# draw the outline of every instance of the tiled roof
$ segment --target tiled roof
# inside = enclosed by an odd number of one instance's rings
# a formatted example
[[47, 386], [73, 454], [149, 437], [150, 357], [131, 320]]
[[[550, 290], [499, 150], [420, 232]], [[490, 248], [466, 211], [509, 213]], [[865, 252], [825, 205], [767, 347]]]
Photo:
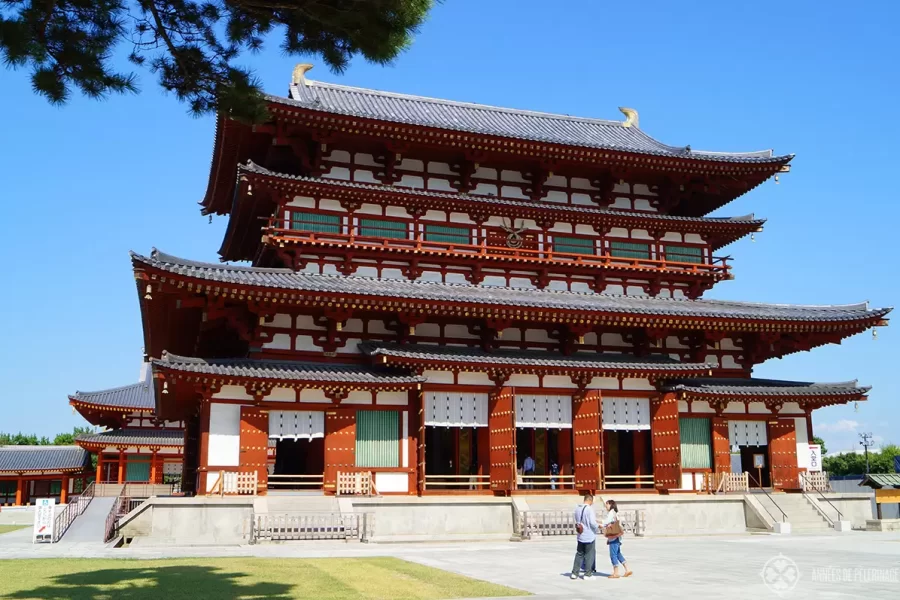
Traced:
[[217, 283], [342, 296], [404, 299], [517, 308], [527, 308], [654, 316], [799, 322], [837, 322], [881, 318], [892, 309], [870, 309], [867, 303], [844, 305], [796, 305], [768, 304], [719, 300], [694, 300], [582, 293], [563, 291], [481, 286], [420, 281], [379, 279], [355, 276], [326, 275], [296, 272], [289, 269], [244, 267], [190, 261], [162, 253], [154, 249], [150, 257], [130, 253], [136, 267], [139, 263], [170, 273]]
[[352, 384], [411, 385], [425, 381], [418, 376], [402, 375], [380, 372], [364, 366], [341, 364], [247, 359], [205, 359], [179, 356], [164, 352], [162, 358], [152, 360], [153, 365], [166, 369], [184, 372], [232, 377], [271, 379], [282, 381], [301, 381], [347, 383]]
[[698, 378], [692, 379], [669, 380], [664, 388], [668, 391], [683, 391], [696, 394], [733, 396], [778, 397], [776, 396], [792, 397], [813, 396], [818, 397], [860, 395], [866, 394], [871, 388], [858, 386], [856, 381], [833, 383], [815, 383], [751, 378], [745, 379], [715, 378]]
[[155, 399], [154, 386], [150, 385], [150, 379], [134, 384], [105, 390], [90, 392], [77, 392], [69, 399], [74, 402], [117, 408], [128, 408], [138, 410], [153, 410], [155, 406]]
[[652, 138], [636, 126], [626, 127], [623, 122], [585, 118], [407, 95], [307, 80], [299, 85], [291, 85], [288, 99], [268, 95], [269, 102], [299, 107], [314, 111], [418, 126], [594, 149], [603, 149], [649, 155], [734, 163], [770, 163], [789, 160], [789, 156], [775, 158], [771, 150], [739, 153], [724, 153], [692, 150], [689, 146], [679, 147], [666, 145]]
[[146, 429], [118, 429], [99, 433], [81, 435], [76, 438], [76, 443], [88, 445], [116, 445], [180, 447], [184, 445], [184, 430]]
[[715, 224], [730, 223], [750, 224], [761, 226], [765, 223], [765, 219], [756, 219], [754, 214], [735, 217], [709, 217], [681, 216], [649, 212], [617, 210], [557, 203], [548, 201], [540, 202], [506, 199], [498, 197], [436, 191], [377, 184], [353, 182], [319, 177], [311, 177], [275, 172], [249, 161], [237, 167], [239, 172], [253, 173], [285, 180], [301, 182], [341, 189], [367, 190], [380, 193], [397, 194], [453, 200], [462, 200], [493, 205], [501, 205], [528, 208], [567, 211], [575, 213], [599, 215], [622, 218], [642, 218], [686, 222]]
[[884, 488], [900, 488], [900, 473], [890, 473], [886, 474], [867, 474], [863, 480], [859, 485], [864, 486], [873, 487], [877, 489]]
[[486, 352], [478, 348], [466, 347], [453, 347], [417, 344], [398, 344], [365, 342], [360, 344], [360, 349], [369, 356], [384, 356], [402, 360], [434, 362], [439, 364], [471, 363], [490, 366], [523, 367], [536, 367], [558, 369], [577, 369], [593, 371], [614, 371], [625, 370], [674, 372], [678, 371], [707, 373], [711, 366], [701, 363], [684, 363], [665, 357], [636, 358], [632, 355], [611, 353], [577, 353], [567, 356], [557, 353], [541, 351], [509, 350], [504, 349]]
[[90, 465], [90, 454], [83, 449], [76, 446], [0, 446], [0, 472], [36, 472], [41, 471], [52, 472], [68, 470], [77, 470]]

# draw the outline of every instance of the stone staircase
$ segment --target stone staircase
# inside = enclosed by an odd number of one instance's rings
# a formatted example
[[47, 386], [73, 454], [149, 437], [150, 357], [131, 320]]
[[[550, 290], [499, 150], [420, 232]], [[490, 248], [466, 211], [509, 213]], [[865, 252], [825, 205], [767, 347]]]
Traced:
[[340, 513], [341, 511], [338, 500], [335, 496], [317, 495], [307, 495], [271, 495], [257, 497], [254, 502], [254, 512], [258, 514], [284, 514], [307, 513]]
[[769, 495], [762, 493], [754, 493], [753, 498], [759, 502], [777, 522], [782, 521], [782, 510], [786, 515], [786, 520], [790, 524], [792, 533], [828, 532], [833, 530], [831, 525], [803, 495], [798, 493], [778, 493]]

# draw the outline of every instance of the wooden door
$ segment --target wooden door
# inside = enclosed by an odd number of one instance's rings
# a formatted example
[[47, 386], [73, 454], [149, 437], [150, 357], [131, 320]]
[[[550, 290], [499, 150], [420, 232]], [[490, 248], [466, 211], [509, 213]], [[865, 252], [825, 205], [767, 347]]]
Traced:
[[601, 487], [602, 476], [601, 463], [601, 394], [599, 390], [589, 390], [581, 397], [573, 396], [573, 422], [574, 464], [575, 486], [578, 490], [592, 493]]
[[717, 473], [729, 473], [731, 470], [731, 463], [728, 424], [727, 419], [722, 417], [715, 417], [711, 419], [711, 433], [713, 460], [714, 471]]
[[516, 478], [515, 429], [514, 388], [504, 387], [499, 392], [492, 394], [489, 400], [489, 415], [488, 420], [490, 432], [490, 472], [491, 490], [496, 494], [506, 495], [515, 488]]
[[800, 489], [799, 474], [800, 470], [798, 466], [795, 422], [793, 418], [779, 419], [774, 422], [770, 422], [768, 426], [769, 460], [771, 467], [771, 475], [772, 487], [778, 489]]
[[268, 457], [268, 411], [252, 406], [241, 407], [239, 468], [241, 472], [250, 472], [255, 470], [257, 474], [257, 493], [264, 496], [267, 490], [268, 471], [267, 467]]
[[681, 466], [679, 416], [678, 402], [675, 394], [667, 393], [651, 400], [651, 424], [654, 484], [657, 490], [666, 490], [677, 489], [681, 487]]
[[324, 488], [326, 493], [337, 493], [337, 471], [355, 472], [356, 420], [356, 410], [341, 408], [325, 412], [325, 459]]

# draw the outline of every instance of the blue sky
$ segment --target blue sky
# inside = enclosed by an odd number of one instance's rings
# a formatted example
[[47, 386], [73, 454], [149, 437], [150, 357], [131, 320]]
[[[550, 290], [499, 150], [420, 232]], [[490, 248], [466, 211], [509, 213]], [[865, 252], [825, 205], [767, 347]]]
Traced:
[[[734, 257], [735, 281], [722, 283], [707, 297], [785, 303], [849, 303], [868, 300], [875, 306], [897, 305], [900, 269], [888, 246], [900, 219], [896, 187], [897, 100], [900, 87], [894, 25], [900, 18], [900, 7], [894, 2], [871, 2], [861, 11], [836, 2], [636, 2], [626, 3], [449, 0], [434, 10], [412, 48], [386, 69], [356, 60], [341, 77], [328, 72], [316, 58], [283, 57], [274, 38], [262, 54], [245, 58], [271, 93], [285, 94], [295, 62], [317, 62], [312, 78], [392, 91], [600, 118], [621, 119], [617, 106], [638, 108], [642, 129], [663, 142], [711, 150], [732, 151], [774, 148], [778, 154], [797, 153], [792, 172], [777, 185], [770, 181], [717, 212], [720, 216], [754, 213], [770, 220], [755, 243], [743, 239], [722, 251]], [[216, 260], [226, 220], [201, 217], [197, 203], [205, 192], [213, 142], [214, 118], [192, 119], [174, 97], [162, 93], [149, 73], [139, 71], [141, 94], [95, 102], [76, 96], [62, 109], [32, 95], [26, 72], [0, 71], [0, 111], [7, 115], [0, 130], [0, 156], [4, 170], [0, 227], [0, 341], [0, 379], [3, 391], [0, 429], [50, 435], [83, 423], [67, 406], [67, 394], [133, 383], [138, 376], [142, 345], [137, 296], [127, 252], [160, 249], [197, 260]], [[893, 363], [900, 355], [897, 332], [882, 327], [875, 342], [869, 332], [829, 347], [759, 365], [756, 376], [823, 381], [859, 380], [874, 387], [868, 403], [817, 410], [814, 424], [832, 451], [857, 447], [857, 431], [872, 431], [878, 440], [898, 442], [898, 385]]]

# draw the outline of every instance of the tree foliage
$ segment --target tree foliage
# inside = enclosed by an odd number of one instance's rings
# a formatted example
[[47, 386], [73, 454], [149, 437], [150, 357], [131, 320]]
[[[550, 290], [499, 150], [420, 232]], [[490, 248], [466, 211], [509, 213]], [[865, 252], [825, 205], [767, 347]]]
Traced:
[[433, 5], [429, 0], [0, 0], [0, 54], [8, 67], [29, 67], [34, 91], [55, 104], [65, 103], [74, 87], [93, 99], [137, 90], [135, 73], [121, 71], [115, 62], [117, 46], [123, 45], [133, 66], [144, 66], [158, 77], [159, 84], [189, 106], [194, 116], [222, 110], [241, 120], [258, 121], [266, 115], [258, 82], [250, 70], [234, 64], [243, 53], [261, 51], [266, 36], [277, 31], [282, 35], [280, 47], [288, 55], [318, 55], [334, 72], [342, 72], [356, 54], [376, 64], [387, 64], [411, 44], [413, 36]]
[[[848, 453], [825, 457], [823, 461], [823, 469], [833, 475], [862, 475], [866, 473], [866, 458], [864, 454]], [[900, 446], [891, 444], [883, 447], [878, 451], [869, 451], [869, 473], [894, 473], [894, 456], [900, 455]]]
[[75, 439], [78, 435], [94, 433], [94, 429], [90, 427], [75, 427], [71, 433], [63, 433], [56, 435], [52, 441], [46, 436], [39, 437], [34, 434], [24, 434], [20, 432], [15, 434], [4, 433], [0, 432], [0, 446], [7, 445], [30, 445], [34, 446], [49, 445], [73, 445]]

